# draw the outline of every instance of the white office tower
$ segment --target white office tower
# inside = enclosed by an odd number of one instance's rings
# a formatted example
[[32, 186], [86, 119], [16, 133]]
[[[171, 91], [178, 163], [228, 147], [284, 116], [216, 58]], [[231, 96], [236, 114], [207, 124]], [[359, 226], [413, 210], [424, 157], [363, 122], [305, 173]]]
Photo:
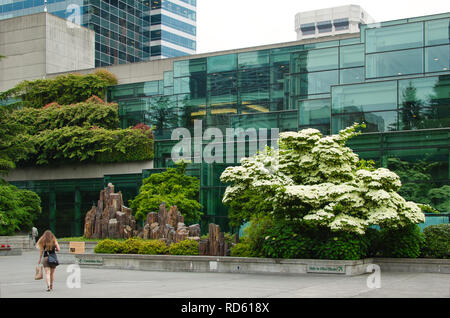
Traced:
[[361, 24], [368, 24], [376, 22], [369, 14], [358, 5], [347, 5], [336, 7], [297, 13], [295, 17], [295, 27], [297, 34], [297, 40], [300, 40], [349, 33], [359, 33]]

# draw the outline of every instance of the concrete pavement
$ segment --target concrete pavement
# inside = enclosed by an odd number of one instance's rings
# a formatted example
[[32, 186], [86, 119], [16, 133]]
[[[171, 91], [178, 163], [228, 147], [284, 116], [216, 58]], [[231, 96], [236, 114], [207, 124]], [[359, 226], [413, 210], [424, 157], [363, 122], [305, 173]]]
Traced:
[[37, 251], [25, 252], [20, 256], [0, 256], [0, 298], [47, 298], [51, 297], [70, 298], [120, 297], [145, 298], [329, 298], [398, 298], [450, 298], [450, 274], [408, 273], [381, 272], [381, 288], [369, 288], [367, 282], [369, 274], [351, 277], [321, 274], [313, 275], [247, 274], [160, 272], [81, 268], [81, 288], [68, 288], [66, 282], [71, 274], [67, 272], [68, 265], [58, 265], [55, 275], [54, 291], [46, 292], [45, 280], [34, 281], [34, 271], [39, 256]]

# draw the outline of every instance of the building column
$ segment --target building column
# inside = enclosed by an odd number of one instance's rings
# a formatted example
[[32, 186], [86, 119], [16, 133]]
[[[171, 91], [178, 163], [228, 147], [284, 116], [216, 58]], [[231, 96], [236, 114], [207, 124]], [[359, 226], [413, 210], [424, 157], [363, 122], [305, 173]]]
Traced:
[[56, 194], [54, 190], [52, 190], [50, 191], [49, 200], [49, 211], [50, 209], [49, 218], [49, 228], [55, 235], [56, 229]]
[[82, 236], [81, 229], [83, 225], [82, 223], [81, 216], [81, 204], [82, 200], [81, 197], [81, 193], [79, 189], [76, 189], [75, 192], [75, 201], [74, 205], [75, 215], [75, 229], [74, 236], [79, 237], [77, 236]]

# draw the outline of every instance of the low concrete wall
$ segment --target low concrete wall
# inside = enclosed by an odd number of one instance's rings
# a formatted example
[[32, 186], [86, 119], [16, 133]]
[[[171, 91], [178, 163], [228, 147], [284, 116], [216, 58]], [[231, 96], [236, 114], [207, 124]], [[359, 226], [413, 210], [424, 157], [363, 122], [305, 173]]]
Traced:
[[380, 266], [381, 271], [396, 272], [409, 272], [432, 273], [441, 273], [450, 274], [450, 259], [434, 259], [420, 258], [416, 259], [398, 258], [399, 259], [391, 258], [375, 258], [373, 263]]
[[27, 235], [18, 235], [16, 236], [0, 236], [0, 245], [4, 244], [5, 245], [9, 245], [13, 248], [19, 248], [25, 250], [31, 250], [35, 248], [32, 239]]
[[84, 267], [154, 271], [191, 272], [203, 272], [259, 274], [265, 273], [296, 274], [321, 273], [343, 275], [360, 275], [365, 273], [368, 265], [372, 263], [372, 259], [367, 259], [355, 261], [311, 260], [272, 259], [264, 258], [218, 257], [212, 256], [179, 256], [157, 255], [132, 255], [110, 254], [77, 254], [75, 257], [79, 265]]
[[0, 256], [17, 256], [22, 255], [22, 249], [20, 248], [12, 248], [9, 250], [1, 250], [0, 248]]

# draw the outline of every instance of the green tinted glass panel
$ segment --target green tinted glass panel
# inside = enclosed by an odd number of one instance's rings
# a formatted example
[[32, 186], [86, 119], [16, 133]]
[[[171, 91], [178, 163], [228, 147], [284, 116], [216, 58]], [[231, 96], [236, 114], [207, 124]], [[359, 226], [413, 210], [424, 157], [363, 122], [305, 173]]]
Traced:
[[359, 67], [361, 68], [340, 69], [340, 84], [346, 84], [359, 83], [364, 81], [364, 67]]
[[407, 50], [373, 54], [366, 55], [366, 78], [372, 78], [394, 76], [423, 73], [423, 49], [413, 49]]
[[237, 58], [236, 54], [231, 54], [227, 55], [223, 55], [210, 57], [207, 58], [207, 65], [208, 73], [222, 72], [227, 71], [235, 70], [237, 67]]
[[298, 96], [306, 96], [316, 94], [321, 94], [330, 93], [330, 86], [338, 84], [338, 71], [325, 71], [323, 72], [318, 72], [301, 74], [292, 76], [292, 85], [293, 95]]
[[431, 45], [448, 44], [450, 41], [450, 19], [444, 19], [440, 20], [429, 21], [425, 22], [425, 45]]
[[410, 24], [405, 24], [393, 26], [377, 28], [369, 28], [366, 32], [366, 53], [371, 53], [403, 49], [414, 48], [423, 46], [423, 23], [408, 23]]
[[242, 53], [238, 54], [238, 62], [239, 68], [263, 67], [269, 65], [269, 51], [257, 51], [255, 52], [250, 52]]
[[331, 112], [330, 108], [331, 100], [329, 99], [321, 99], [317, 100], [311, 100], [303, 101], [299, 102], [299, 125], [303, 126], [314, 125], [326, 124], [330, 125], [330, 120]]
[[382, 132], [393, 131], [397, 130], [397, 111], [390, 111], [388, 112], [374, 112], [362, 113], [364, 112], [350, 114], [346, 115], [333, 115], [332, 120], [332, 132], [337, 133], [341, 130], [346, 128], [356, 123], [365, 123], [367, 127], [361, 130], [366, 133], [371, 132]]
[[113, 101], [118, 98], [134, 97], [135, 95], [134, 89], [134, 85], [118, 85], [120, 86], [115, 86], [111, 88], [110, 88], [109, 92], [110, 92], [109, 96], [109, 100]]
[[346, 45], [356, 44], [360, 43], [360, 37], [355, 37], [357, 38], [352, 38], [341, 40], [340, 39], [340, 44], [341, 46]]
[[173, 72], [171, 71], [167, 71], [169, 72], [164, 72], [164, 87], [168, 87], [173, 86]]
[[346, 68], [353, 67], [364, 66], [364, 45], [355, 45], [351, 46], [345, 46], [340, 48], [340, 68]]
[[397, 107], [397, 85], [396, 81], [390, 81], [386, 82], [381, 82], [360, 84], [341, 86], [336, 86], [332, 88], [332, 113], [342, 113], [363, 112], [396, 109]]
[[429, 47], [425, 48], [425, 72], [439, 72], [446, 71], [450, 70], [450, 45], [439, 46]]
[[305, 51], [297, 53], [293, 53], [292, 59], [293, 65], [291, 69], [294, 73], [315, 72], [313, 71], [327, 70], [338, 69], [338, 47], [335, 48], [325, 49]]
[[239, 87], [256, 86], [269, 86], [270, 80], [270, 75], [269, 68], [267, 67], [263, 67], [261, 68], [241, 69], [239, 72]]
[[190, 78], [188, 77], [181, 77], [179, 78], [175, 78], [174, 81], [174, 92], [175, 94], [179, 94], [190, 93]]
[[416, 79], [399, 81], [399, 111], [400, 130], [406, 130], [424, 129], [433, 128], [450, 127], [450, 76], [444, 76]]
[[243, 104], [246, 101], [267, 100], [268, 102], [269, 98], [269, 87], [261, 87], [253, 86], [255, 87], [250, 87], [242, 88], [239, 90], [240, 94], [240, 98]]
[[138, 85], [136, 85], [136, 96], [151, 96], [155, 95], [162, 94], [162, 92], [160, 92], [160, 85], [159, 81], [152, 81], [148, 82], [145, 82]]
[[207, 71], [206, 70], [206, 59], [192, 59], [188, 60], [180, 61], [175, 61], [174, 64], [174, 77], [181, 77], [188, 76], [194, 73], [203, 72]]

